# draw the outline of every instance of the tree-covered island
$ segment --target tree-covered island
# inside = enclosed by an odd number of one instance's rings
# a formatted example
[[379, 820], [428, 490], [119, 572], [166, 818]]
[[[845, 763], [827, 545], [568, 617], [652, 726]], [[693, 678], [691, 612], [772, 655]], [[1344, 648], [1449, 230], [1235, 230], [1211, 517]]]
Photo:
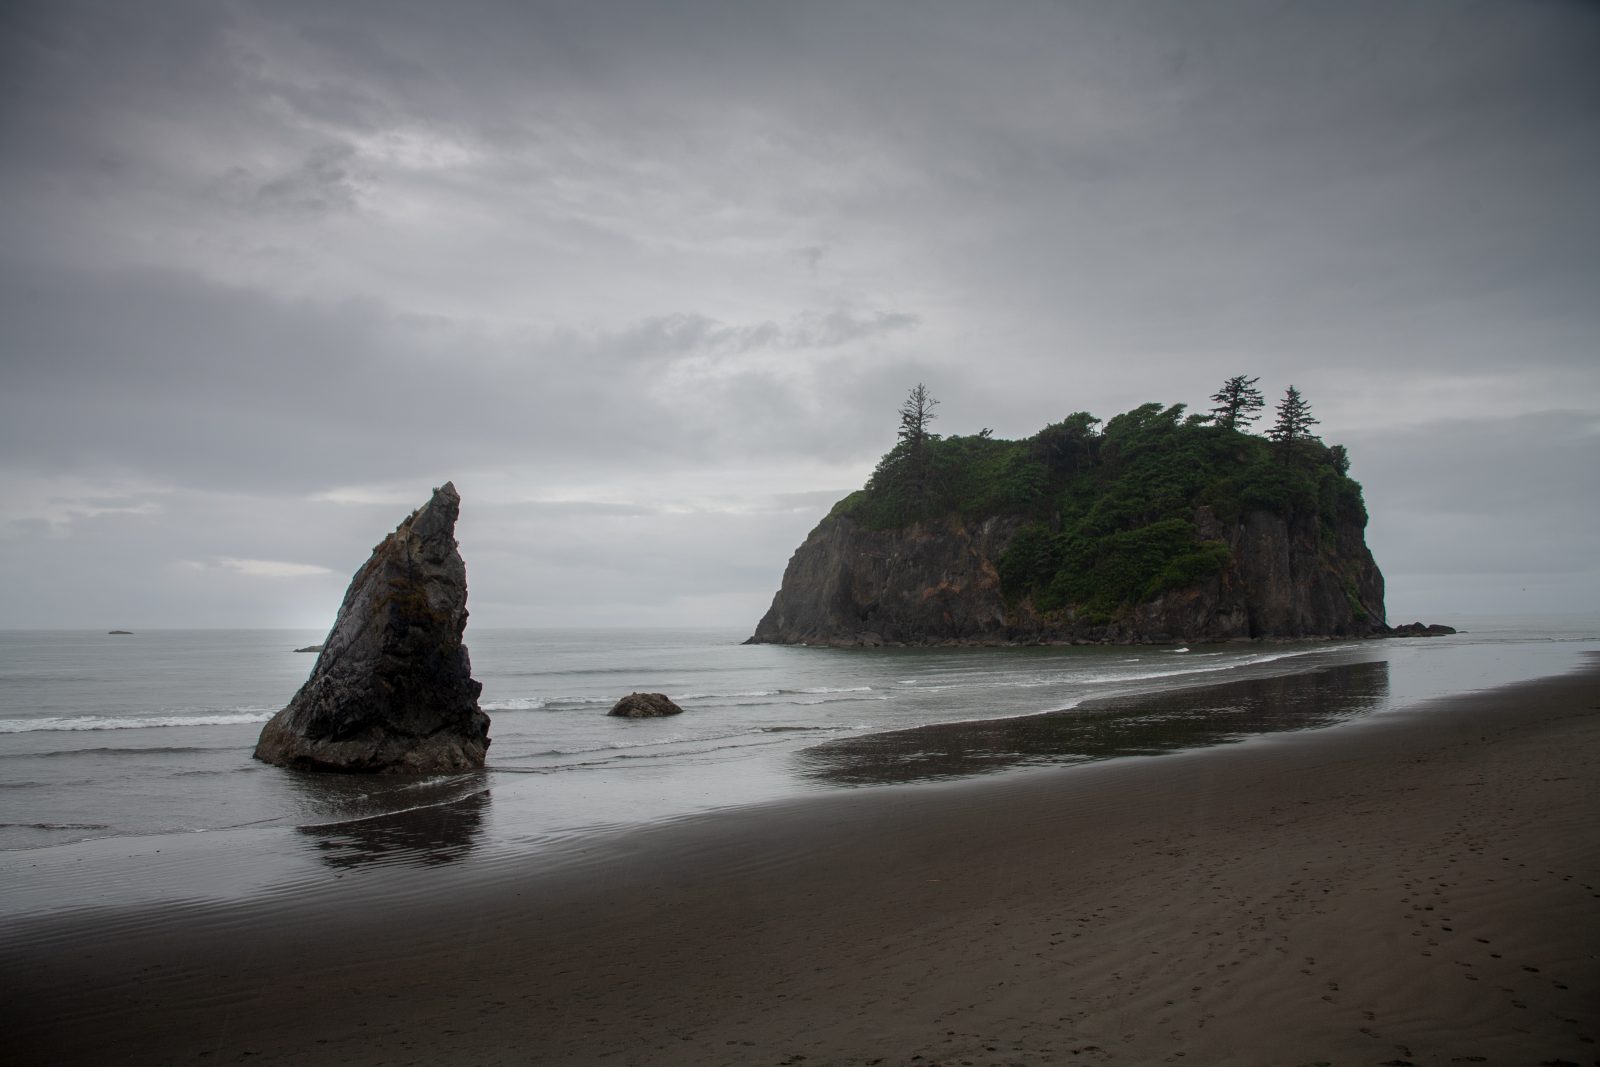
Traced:
[[1042, 641], [1119, 642], [1362, 635], [1384, 629], [1383, 580], [1363, 540], [1367, 514], [1344, 449], [1321, 442], [1307, 400], [1290, 385], [1264, 437], [1248, 432], [1266, 405], [1253, 377], [1237, 376], [1222, 384], [1208, 413], [1188, 413], [1185, 405], [1146, 404], [1105, 421], [1079, 411], [1023, 440], [999, 440], [989, 433], [943, 436], [933, 431], [937, 402], [920, 383], [901, 406], [897, 439], [863, 488], [840, 501], [790, 560], [781, 588], [752, 641], [843, 644]]

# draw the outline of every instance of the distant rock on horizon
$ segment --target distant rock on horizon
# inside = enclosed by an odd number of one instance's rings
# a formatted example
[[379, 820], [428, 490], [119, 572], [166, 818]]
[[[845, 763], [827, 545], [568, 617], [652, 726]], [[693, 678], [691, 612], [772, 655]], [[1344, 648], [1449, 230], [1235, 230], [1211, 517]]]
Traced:
[[311, 675], [289, 704], [264, 726], [254, 755], [259, 760], [296, 769], [367, 773], [429, 774], [473, 770], [484, 765], [490, 719], [477, 705], [482, 684], [472, 678], [468, 651], [461, 641], [467, 620], [465, 567], [454, 537], [460, 497], [448, 482], [380, 544], [354, 576]]
[[1419, 621], [1389, 628], [1378, 636], [1401, 637], [1429, 637], [1453, 635], [1458, 632], [1455, 628], [1441, 624], [1424, 624]]

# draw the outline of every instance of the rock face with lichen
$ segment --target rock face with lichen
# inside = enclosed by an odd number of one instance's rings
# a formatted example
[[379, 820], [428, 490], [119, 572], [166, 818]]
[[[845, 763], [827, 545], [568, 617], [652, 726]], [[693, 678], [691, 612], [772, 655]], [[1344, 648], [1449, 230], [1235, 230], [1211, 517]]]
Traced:
[[467, 619], [465, 567], [453, 535], [461, 498], [448, 482], [374, 549], [372, 556], [355, 574], [310, 677], [287, 706], [264, 726], [254, 756], [265, 762], [298, 769], [364, 773], [417, 774], [457, 772], [483, 767], [488, 744], [489, 717], [477, 706], [482, 684], [471, 677], [471, 664], [462, 639]]

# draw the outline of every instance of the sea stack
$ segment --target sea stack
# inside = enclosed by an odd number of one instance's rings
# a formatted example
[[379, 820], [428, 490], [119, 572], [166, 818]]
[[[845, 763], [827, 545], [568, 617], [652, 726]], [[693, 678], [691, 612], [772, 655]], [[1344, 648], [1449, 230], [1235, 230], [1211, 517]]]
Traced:
[[471, 664], [462, 638], [467, 620], [465, 567], [453, 534], [461, 498], [448, 482], [373, 550], [372, 556], [355, 574], [310, 677], [287, 706], [264, 726], [254, 754], [258, 760], [298, 769], [358, 773], [425, 774], [466, 771], [484, 766], [490, 718], [477, 706], [482, 684], [471, 677]]
[[1020, 441], [990, 435], [902, 438], [862, 489], [837, 503], [793, 554], [770, 608], [750, 642], [847, 646], [1040, 643], [1127, 644], [1368, 637], [1386, 634], [1383, 577], [1363, 537], [1368, 518], [1359, 483], [1350, 479], [1347, 451], [1307, 436], [1268, 440], [1208, 417], [1186, 417], [1184, 405], [1149, 404], [1114, 417], [1097, 432], [1098, 419], [1081, 411]]

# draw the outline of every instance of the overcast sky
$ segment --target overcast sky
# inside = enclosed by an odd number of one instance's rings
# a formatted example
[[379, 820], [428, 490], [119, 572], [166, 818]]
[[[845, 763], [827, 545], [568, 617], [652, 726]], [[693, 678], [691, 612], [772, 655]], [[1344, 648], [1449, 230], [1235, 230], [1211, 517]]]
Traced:
[[1600, 606], [1600, 4], [1575, 2], [757, 3], [35, 2], [7, 0], [0, 21], [0, 627], [325, 626], [369, 549], [447, 478], [459, 487], [474, 626], [711, 625], [753, 629], [803, 536], [893, 442], [896, 404], [920, 380], [940, 399], [938, 431], [1023, 437], [1077, 409], [1107, 417], [1149, 400], [1202, 408], [1224, 378], [1247, 372], [1275, 399], [1292, 382], [1312, 405], [1325, 441], [1347, 445], [1373, 517], [1368, 540], [1388, 580], [1390, 622]]

